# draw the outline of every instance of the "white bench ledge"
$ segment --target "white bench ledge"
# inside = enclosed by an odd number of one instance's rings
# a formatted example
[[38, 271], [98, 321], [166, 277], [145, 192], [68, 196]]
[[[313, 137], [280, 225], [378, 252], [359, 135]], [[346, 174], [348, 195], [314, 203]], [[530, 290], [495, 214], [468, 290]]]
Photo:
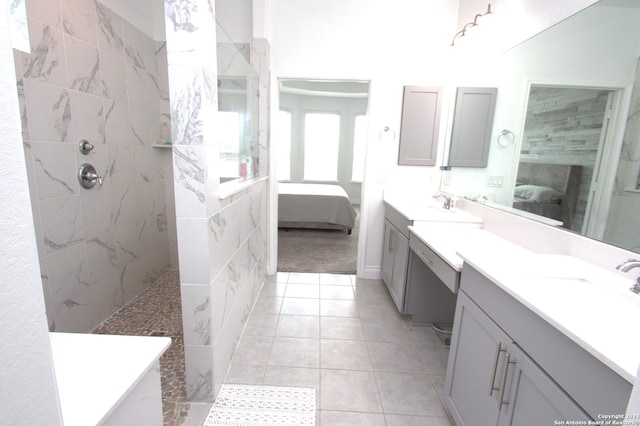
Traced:
[[[125, 399], [136, 386], [158, 362], [160, 357], [170, 345], [172, 340], [168, 337], [131, 336], [92, 334], [66, 333], [50, 333], [51, 346], [62, 414], [65, 426], [103, 424]], [[162, 390], [158, 389], [160, 397]]]

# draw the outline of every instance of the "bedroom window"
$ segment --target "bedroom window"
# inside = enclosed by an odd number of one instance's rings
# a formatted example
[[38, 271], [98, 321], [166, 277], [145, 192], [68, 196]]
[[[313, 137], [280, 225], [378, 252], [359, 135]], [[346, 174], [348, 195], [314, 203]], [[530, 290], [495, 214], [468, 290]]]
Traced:
[[365, 149], [366, 145], [367, 123], [367, 115], [359, 115], [355, 117], [354, 130], [354, 143], [353, 150], [352, 173], [352, 182], [362, 182], [364, 177]]
[[291, 112], [283, 110], [280, 110], [276, 118], [276, 132], [277, 161], [277, 176], [279, 181], [287, 181], [291, 179], [291, 125]]
[[310, 181], [337, 181], [338, 167], [338, 155], [340, 135], [340, 116], [336, 114], [322, 113], [305, 113], [305, 120], [304, 143], [304, 179]]

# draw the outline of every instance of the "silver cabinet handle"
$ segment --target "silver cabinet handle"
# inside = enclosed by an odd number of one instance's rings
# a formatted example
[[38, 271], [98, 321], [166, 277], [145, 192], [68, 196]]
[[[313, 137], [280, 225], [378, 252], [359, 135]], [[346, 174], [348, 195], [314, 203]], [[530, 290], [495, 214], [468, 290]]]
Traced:
[[508, 401], [504, 401], [504, 395], [505, 391], [508, 372], [509, 364], [511, 364], [510, 357], [510, 353], [506, 352], [504, 365], [503, 370], [503, 374], [501, 382], [499, 398], [498, 399], [498, 411], [500, 411], [503, 405], [509, 403]]
[[496, 349], [493, 365], [490, 381], [489, 397], [490, 396], [492, 396], [493, 391], [499, 389], [494, 386], [497, 371], [500, 352], [506, 351], [506, 349], [502, 349], [501, 342], [498, 342]]

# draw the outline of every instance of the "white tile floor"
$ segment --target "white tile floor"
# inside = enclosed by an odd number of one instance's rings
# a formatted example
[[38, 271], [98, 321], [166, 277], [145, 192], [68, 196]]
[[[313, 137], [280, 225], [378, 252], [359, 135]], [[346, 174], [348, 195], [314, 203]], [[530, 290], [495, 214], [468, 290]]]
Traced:
[[383, 282], [378, 280], [361, 280], [349, 275], [294, 273], [280, 273], [268, 279], [252, 312], [233, 358], [226, 382], [231, 383], [282, 385], [314, 387], [317, 391], [318, 425], [451, 425], [440, 398], [445, 373], [448, 351], [430, 328], [413, 326], [408, 319], [398, 313]]

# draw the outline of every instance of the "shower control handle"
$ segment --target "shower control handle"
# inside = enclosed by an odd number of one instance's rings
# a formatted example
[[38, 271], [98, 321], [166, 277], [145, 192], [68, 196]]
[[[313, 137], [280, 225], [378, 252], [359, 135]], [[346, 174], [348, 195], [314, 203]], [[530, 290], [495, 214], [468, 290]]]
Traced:
[[88, 141], [84, 139], [82, 139], [79, 143], [79, 151], [84, 155], [95, 152], [95, 149], [93, 145]]
[[98, 183], [100, 189], [103, 184], [103, 178], [99, 175], [97, 173], [93, 165], [87, 163], [83, 163], [80, 167], [78, 171], [78, 179], [80, 183], [83, 188], [90, 189], [94, 187]]

